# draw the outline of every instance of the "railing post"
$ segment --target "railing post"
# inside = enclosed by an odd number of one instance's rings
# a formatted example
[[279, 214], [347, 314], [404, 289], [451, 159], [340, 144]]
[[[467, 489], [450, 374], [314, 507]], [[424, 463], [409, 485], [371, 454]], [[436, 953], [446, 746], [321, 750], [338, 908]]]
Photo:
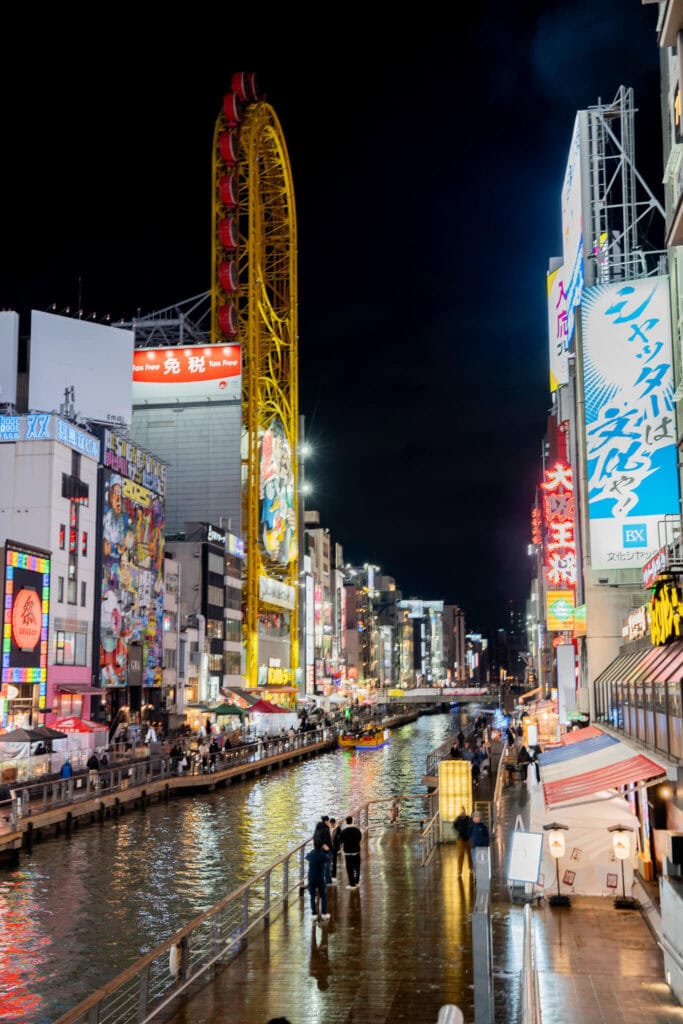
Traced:
[[138, 1021], [142, 1024], [146, 1021], [149, 991], [149, 964], [140, 972], [140, 984], [138, 1008]]

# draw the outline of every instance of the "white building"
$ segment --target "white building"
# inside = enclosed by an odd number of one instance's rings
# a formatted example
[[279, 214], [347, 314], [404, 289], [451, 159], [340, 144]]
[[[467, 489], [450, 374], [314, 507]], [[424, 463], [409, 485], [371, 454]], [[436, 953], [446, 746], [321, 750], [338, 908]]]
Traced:
[[[15, 548], [38, 549], [49, 557], [49, 606], [42, 611], [49, 616], [45, 650], [35, 649], [35, 657], [42, 653], [43, 666], [29, 667], [32, 656], [12, 641], [3, 653], [2, 694], [3, 725], [38, 724], [45, 712], [89, 718], [101, 691], [91, 686], [98, 669], [93, 664], [93, 639], [92, 630], [95, 590], [96, 531], [99, 440], [87, 431], [53, 413], [22, 415], [0, 415], [0, 543], [14, 542]], [[9, 557], [6, 553], [2, 565], [5, 597], [14, 598]], [[4, 622], [6, 637], [10, 621]], [[7, 617], [7, 599], [2, 603]], [[34, 583], [23, 583], [30, 590]]]

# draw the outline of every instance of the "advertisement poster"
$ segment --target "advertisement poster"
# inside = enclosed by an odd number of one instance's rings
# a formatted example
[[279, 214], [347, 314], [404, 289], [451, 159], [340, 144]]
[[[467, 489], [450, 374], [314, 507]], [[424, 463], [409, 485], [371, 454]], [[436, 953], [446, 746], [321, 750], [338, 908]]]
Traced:
[[5, 548], [5, 573], [1, 684], [33, 683], [39, 685], [39, 706], [44, 709], [46, 702], [47, 658], [50, 585], [50, 557], [47, 552], [27, 548], [7, 540]]
[[591, 569], [640, 568], [662, 547], [658, 531], [666, 515], [679, 515], [679, 500], [669, 292], [668, 278], [663, 277], [611, 283], [586, 289], [582, 311], [585, 423]]
[[133, 685], [160, 686], [162, 677], [163, 621], [164, 509], [164, 469], [150, 456], [106, 430], [104, 444], [104, 492], [100, 648], [99, 657], [101, 686], [120, 687]]
[[297, 558], [297, 536], [294, 493], [294, 476], [291, 448], [281, 422], [277, 420], [263, 433], [260, 440], [260, 468], [259, 491], [261, 536], [262, 547], [266, 558], [280, 565], [287, 566]]

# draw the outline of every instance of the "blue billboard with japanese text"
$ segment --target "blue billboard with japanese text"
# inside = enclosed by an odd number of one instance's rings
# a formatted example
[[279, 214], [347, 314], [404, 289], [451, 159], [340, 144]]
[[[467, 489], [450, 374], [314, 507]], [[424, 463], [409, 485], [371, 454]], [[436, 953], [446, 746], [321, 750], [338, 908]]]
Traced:
[[598, 285], [584, 290], [581, 312], [583, 348], [583, 374], [591, 569], [640, 568], [660, 548], [659, 529], [665, 515], [679, 515], [679, 498], [669, 288], [666, 276]]

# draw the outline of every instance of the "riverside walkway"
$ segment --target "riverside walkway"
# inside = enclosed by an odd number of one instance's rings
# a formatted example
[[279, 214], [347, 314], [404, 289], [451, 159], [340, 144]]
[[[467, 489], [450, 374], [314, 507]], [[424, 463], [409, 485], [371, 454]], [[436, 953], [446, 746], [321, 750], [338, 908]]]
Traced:
[[[405, 796], [398, 824], [387, 823], [388, 801], [375, 800], [363, 806], [357, 820], [366, 830], [359, 890], [348, 890], [342, 862], [337, 886], [328, 889], [330, 920], [320, 925], [312, 919], [307, 891], [300, 886], [308, 842], [235, 891], [58, 1020], [55, 1024], [114, 1024], [152, 1020], [172, 1024], [262, 1024], [281, 1016], [293, 1024], [393, 1024], [400, 1021], [435, 1024], [443, 1006], [459, 1006], [466, 1024], [485, 1024], [475, 1012], [475, 968], [481, 976], [481, 961], [473, 962], [473, 917], [481, 902], [468, 871], [458, 879], [454, 843], [425, 844], [424, 825], [434, 810], [429, 798]], [[571, 909], [538, 903], [531, 910], [542, 1024], [683, 1024], [683, 1010], [667, 986], [657, 937], [642, 912], [616, 909], [611, 899], [573, 896]], [[529, 909], [512, 902], [505, 878], [509, 842], [519, 815], [528, 828], [526, 790], [520, 784], [503, 790], [491, 851], [492, 1013], [486, 1024], [517, 1024], [521, 1018], [524, 917]], [[483, 780], [474, 798], [485, 805], [493, 798], [489, 780]], [[647, 902], [648, 892], [636, 893]]]
[[[255, 933], [242, 953], [165, 1019], [172, 1024], [266, 1024], [272, 1017], [284, 1016], [293, 1024], [387, 1024], [397, 1022], [436, 1022], [440, 1008], [450, 1003], [459, 1006], [467, 1023], [475, 1022], [471, 922], [476, 888], [468, 872], [458, 879], [454, 843], [439, 844], [426, 865], [422, 867], [418, 825], [397, 826], [370, 835], [364, 847], [360, 890], [347, 891], [345, 878], [329, 890], [330, 922], [320, 927], [312, 922], [306, 891], [266, 928]], [[642, 913], [615, 909], [610, 899], [573, 896], [571, 910], [542, 903], [532, 911], [543, 1023], [555, 1024], [683, 1024], [683, 1011], [665, 982], [661, 951]], [[492, 917], [493, 985], [496, 1024], [519, 1022], [524, 908], [511, 902], [505, 879], [507, 844], [518, 814], [525, 816], [526, 806], [521, 785], [504, 790], [498, 827], [492, 846]]]

